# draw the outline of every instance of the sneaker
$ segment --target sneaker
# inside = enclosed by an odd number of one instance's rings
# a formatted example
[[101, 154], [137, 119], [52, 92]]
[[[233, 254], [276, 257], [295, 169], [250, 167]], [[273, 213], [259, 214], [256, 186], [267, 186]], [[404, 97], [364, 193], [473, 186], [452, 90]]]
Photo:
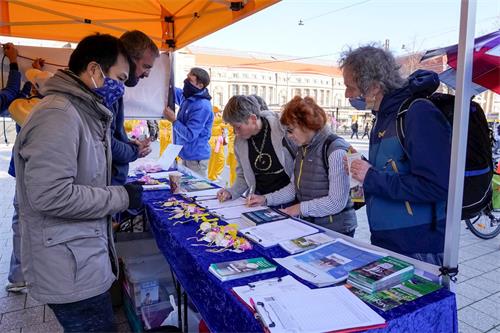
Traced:
[[5, 290], [9, 292], [14, 292], [21, 293], [26, 292], [26, 283], [24, 282], [20, 282], [10, 283], [10, 282], [5, 286]]

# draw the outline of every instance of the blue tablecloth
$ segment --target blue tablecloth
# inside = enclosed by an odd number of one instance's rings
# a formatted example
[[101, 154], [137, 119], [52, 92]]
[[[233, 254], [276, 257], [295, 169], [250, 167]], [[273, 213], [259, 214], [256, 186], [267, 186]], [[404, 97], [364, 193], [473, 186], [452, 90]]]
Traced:
[[[278, 246], [267, 249], [257, 246], [252, 250], [239, 254], [227, 251], [222, 253], [211, 253], [206, 251], [207, 247], [191, 245], [197, 241], [186, 239], [195, 236], [198, 224], [193, 222], [186, 224], [173, 226], [173, 222], [168, 219], [167, 213], [156, 208], [155, 202], [161, 201], [171, 196], [169, 191], [153, 191], [144, 193], [146, 208], [152, 231], [159, 247], [169, 263], [177, 278], [195, 306], [200, 312], [211, 332], [263, 332], [262, 328], [249, 309], [231, 291], [232, 287], [268, 278], [290, 274], [287, 270], [279, 266], [275, 272], [224, 282], [219, 280], [207, 270], [211, 263], [262, 256], [268, 259], [275, 257], [284, 257], [289, 254]], [[374, 309], [387, 320], [387, 325], [384, 329], [373, 330], [373, 332], [458, 332], [458, 327], [455, 295], [443, 288], [435, 292], [386, 312]]]

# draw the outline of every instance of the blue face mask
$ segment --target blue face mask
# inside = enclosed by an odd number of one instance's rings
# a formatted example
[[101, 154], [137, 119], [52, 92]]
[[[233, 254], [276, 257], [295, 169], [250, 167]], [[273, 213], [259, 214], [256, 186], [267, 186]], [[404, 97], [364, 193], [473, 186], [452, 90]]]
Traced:
[[93, 91], [104, 99], [104, 104], [109, 110], [113, 104], [120, 98], [124, 95], [125, 88], [123, 83], [117, 80], [115, 80], [105, 76], [100, 66], [99, 67], [104, 78], [104, 82], [101, 87], [97, 87], [97, 86], [93, 77], [91, 77], [93, 83], [95, 87]]
[[353, 106], [355, 109], [360, 110], [366, 110], [366, 102], [365, 97], [361, 96], [360, 96], [353, 98], [349, 98], [349, 101], [352, 107]]

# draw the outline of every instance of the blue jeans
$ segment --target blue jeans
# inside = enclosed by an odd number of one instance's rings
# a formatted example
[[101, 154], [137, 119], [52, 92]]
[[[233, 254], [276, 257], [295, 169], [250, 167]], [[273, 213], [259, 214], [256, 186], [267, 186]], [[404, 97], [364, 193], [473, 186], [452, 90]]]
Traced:
[[108, 291], [100, 295], [87, 299], [73, 303], [59, 304], [48, 304], [53, 311], [57, 319], [64, 329], [64, 332], [116, 332], [116, 328], [114, 320], [114, 315], [112, 307], [111, 297]]
[[412, 254], [409, 254], [408, 256], [416, 259], [422, 261], [435, 265], [440, 266], [444, 265], [443, 264], [443, 253], [416, 253]]
[[17, 201], [16, 196], [14, 196], [13, 204], [14, 208], [14, 211], [12, 219], [13, 243], [12, 253], [11, 256], [9, 273], [8, 277], [8, 281], [12, 283], [17, 283], [24, 282], [24, 278], [21, 266], [21, 238], [19, 222], [19, 207]]

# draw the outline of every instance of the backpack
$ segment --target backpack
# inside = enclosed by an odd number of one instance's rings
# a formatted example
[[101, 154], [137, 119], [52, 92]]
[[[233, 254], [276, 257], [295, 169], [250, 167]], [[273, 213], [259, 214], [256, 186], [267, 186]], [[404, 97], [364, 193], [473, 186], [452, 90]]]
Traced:
[[[469, 118], [469, 122], [466, 159], [464, 181], [462, 211], [462, 219], [469, 219], [479, 214], [492, 200], [492, 194], [491, 185], [493, 174], [492, 143], [492, 136], [483, 110], [479, 104], [471, 100]], [[428, 97], [423, 97], [433, 103], [443, 114], [451, 126], [453, 126], [454, 106], [455, 95], [435, 93]], [[405, 119], [407, 111], [413, 102], [422, 96], [412, 96], [403, 103], [398, 112], [396, 120], [397, 130], [397, 137], [407, 157], [409, 156], [405, 148]]]
[[[329, 172], [329, 163], [328, 159], [329, 155], [328, 152], [330, 145], [334, 142], [339, 138], [340, 138], [338, 135], [334, 134], [329, 134], [327, 138], [325, 140], [323, 144], [322, 151], [322, 155], [323, 165], [328, 176]], [[289, 151], [290, 155], [294, 157], [296, 156], [296, 152], [294, 152], [287, 140], [283, 137], [282, 143], [285, 148]], [[353, 207], [356, 211], [357, 210], [364, 206], [366, 202], [353, 202]], [[343, 148], [338, 148], [341, 149]]]

